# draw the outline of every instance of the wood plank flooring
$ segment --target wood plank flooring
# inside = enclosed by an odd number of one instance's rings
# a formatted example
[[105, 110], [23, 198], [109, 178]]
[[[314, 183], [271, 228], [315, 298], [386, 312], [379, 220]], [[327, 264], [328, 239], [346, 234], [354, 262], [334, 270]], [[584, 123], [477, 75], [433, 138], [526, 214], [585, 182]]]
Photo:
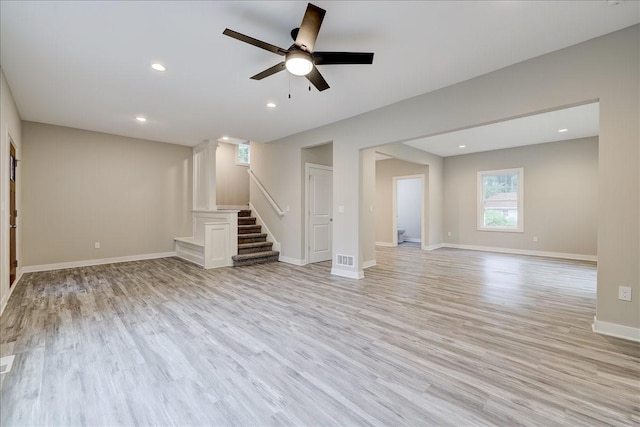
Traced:
[[640, 421], [640, 345], [595, 334], [590, 330], [595, 310], [595, 264], [589, 263], [447, 249], [426, 252], [413, 248], [381, 248], [377, 250], [378, 265], [366, 270], [366, 279], [354, 280], [330, 276], [328, 263], [297, 267], [281, 263], [206, 271], [178, 259], [171, 258], [26, 274], [11, 298], [0, 323], [1, 355], [16, 354], [12, 371], [2, 377], [0, 407], [2, 425], [68, 425], [367, 426], [466, 426], [470, 425], [527, 426], [639, 425]]

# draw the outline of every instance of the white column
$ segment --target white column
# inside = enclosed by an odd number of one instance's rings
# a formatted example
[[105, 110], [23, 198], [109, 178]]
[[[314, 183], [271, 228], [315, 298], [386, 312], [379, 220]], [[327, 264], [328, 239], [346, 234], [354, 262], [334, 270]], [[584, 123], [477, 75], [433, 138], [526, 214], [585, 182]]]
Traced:
[[209, 139], [203, 143], [193, 148], [193, 210], [199, 210], [212, 211], [217, 210], [216, 199], [216, 152], [218, 145], [217, 141]]

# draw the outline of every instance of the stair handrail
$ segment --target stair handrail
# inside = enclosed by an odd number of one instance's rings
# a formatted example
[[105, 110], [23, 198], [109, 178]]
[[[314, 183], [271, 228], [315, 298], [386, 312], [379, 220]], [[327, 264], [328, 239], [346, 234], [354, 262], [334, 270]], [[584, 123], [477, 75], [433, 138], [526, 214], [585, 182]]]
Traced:
[[248, 172], [251, 178], [257, 186], [261, 191], [264, 196], [269, 202], [273, 208], [280, 217], [284, 216], [287, 213], [281, 209], [268, 192], [251, 169], [247, 169]]

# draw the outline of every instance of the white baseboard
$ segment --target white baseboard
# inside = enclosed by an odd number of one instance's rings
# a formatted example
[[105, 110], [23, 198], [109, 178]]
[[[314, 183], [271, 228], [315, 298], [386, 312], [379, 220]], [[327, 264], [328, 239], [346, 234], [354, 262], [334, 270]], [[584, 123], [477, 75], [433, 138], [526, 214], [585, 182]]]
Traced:
[[363, 269], [366, 269], [377, 265], [377, 263], [375, 259], [369, 261], [363, 262]]
[[405, 238], [404, 241], [407, 242], [417, 243], [421, 243], [423, 241], [419, 238]]
[[[253, 205], [249, 202], [249, 208], [252, 212], [252, 216], [256, 218], [258, 225], [261, 225], [264, 231], [267, 235], [267, 241], [272, 242], [273, 244], [273, 250], [277, 251], [281, 251], [281, 246], [279, 242], [275, 238], [273, 234], [269, 229]], [[282, 260], [282, 257], [279, 259]], [[288, 261], [283, 261], [286, 262]]]
[[24, 272], [24, 268], [19, 268], [17, 272], [17, 276], [13, 284], [10, 288], [8, 293], [5, 296], [0, 303], [0, 316], [1, 316], [13, 292], [17, 287], [19, 284]]
[[347, 278], [356, 279], [363, 279], [364, 277], [364, 272], [362, 271], [354, 271], [332, 268], [331, 270], [331, 274], [334, 275]]
[[395, 244], [387, 242], [375, 242], [376, 247], [377, 246], [386, 247], [397, 247], [397, 244]]
[[519, 249], [494, 247], [467, 245], [444, 243], [441, 247], [460, 249], [481, 251], [503, 253], [520, 255], [524, 255], [544, 257], [566, 259], [597, 262], [597, 256], [593, 255], [576, 254], [540, 251], [536, 251]]
[[60, 263], [29, 266], [25, 266], [22, 270], [26, 273], [35, 272], [56, 270], [72, 268], [108, 264], [144, 260], [171, 257], [177, 256], [174, 250], [173, 252], [157, 253], [136, 255], [110, 258], [86, 260]]
[[592, 327], [593, 332], [600, 334], [614, 337], [629, 340], [636, 342], [640, 342], [640, 329], [631, 327], [597, 320], [595, 315]]
[[282, 262], [298, 266], [301, 266], [306, 265], [306, 261], [303, 259], [298, 259], [287, 257], [280, 255], [279, 257], [279, 261]]
[[435, 250], [444, 247], [444, 244], [438, 244], [434, 245], [430, 245], [428, 246], [424, 245], [422, 246], [422, 250], [429, 251]]

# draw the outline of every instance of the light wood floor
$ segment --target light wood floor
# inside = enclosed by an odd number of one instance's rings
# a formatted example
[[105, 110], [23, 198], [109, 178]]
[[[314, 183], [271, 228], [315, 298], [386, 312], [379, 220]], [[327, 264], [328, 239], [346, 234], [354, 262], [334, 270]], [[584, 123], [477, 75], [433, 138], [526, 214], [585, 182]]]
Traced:
[[281, 263], [206, 271], [174, 258], [28, 274], [23, 277], [0, 320], [1, 355], [16, 354], [12, 371], [1, 379], [1, 425], [203, 425], [248, 426], [283, 425], [325, 426], [532, 425], [638, 425], [640, 421], [640, 345], [595, 334], [590, 330], [595, 310], [595, 264], [448, 249], [425, 252], [415, 249], [380, 248], [377, 253], [378, 265], [366, 270], [366, 278], [360, 281], [329, 276], [329, 263], [298, 267]]

